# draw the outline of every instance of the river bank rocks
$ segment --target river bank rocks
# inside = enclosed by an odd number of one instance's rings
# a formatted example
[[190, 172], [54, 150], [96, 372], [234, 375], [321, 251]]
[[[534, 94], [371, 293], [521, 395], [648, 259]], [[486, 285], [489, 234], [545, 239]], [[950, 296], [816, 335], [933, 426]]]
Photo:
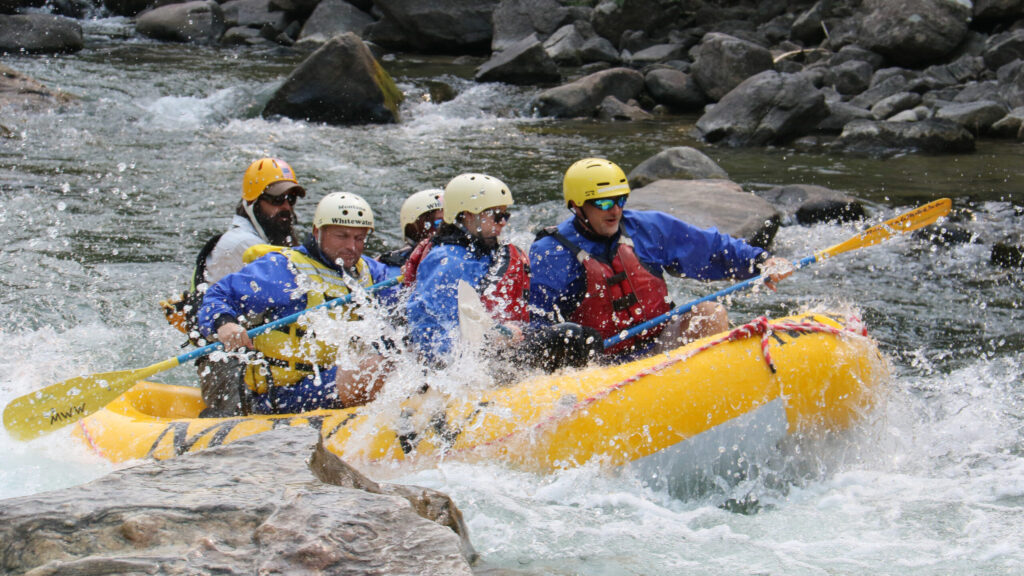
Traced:
[[[877, 155], [965, 153], [973, 150], [976, 137], [1024, 139], [1024, 0], [998, 2], [847, 0], [752, 2], [745, 0], [509, 0], [417, 2], [413, 0], [212, 0], [102, 0], [105, 12], [136, 17], [137, 33], [166, 41], [233, 44], [276, 43], [310, 51], [343, 34], [355, 34], [376, 50], [480, 56], [487, 58], [477, 69], [475, 80], [537, 86], [539, 92], [522, 113], [554, 118], [588, 117], [610, 121], [644, 121], [661, 114], [700, 114], [695, 133], [709, 144], [728, 146], [803, 145], [840, 153]], [[0, 47], [6, 51], [63, 51], [81, 48], [72, 31], [57, 34], [42, 27], [37, 0], [1, 0], [0, 17]], [[55, 12], [75, 13], [68, 0], [51, 4]], [[3, 19], [32, 17], [34, 25]], [[59, 26], [53, 16], [46, 26]]]
[[83, 486], [0, 501], [0, 573], [12, 575], [151, 574], [471, 574], [470, 562], [476, 558], [459, 511], [448, 497], [436, 491], [409, 486], [376, 484], [323, 448], [316, 431], [306, 428], [282, 428], [219, 447], [161, 462], [147, 462], [112, 473]]

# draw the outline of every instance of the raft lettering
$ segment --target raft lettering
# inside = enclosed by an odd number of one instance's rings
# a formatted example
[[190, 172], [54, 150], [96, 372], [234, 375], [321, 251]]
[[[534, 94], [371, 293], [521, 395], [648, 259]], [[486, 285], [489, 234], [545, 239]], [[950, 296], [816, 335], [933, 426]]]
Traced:
[[[207, 447], [214, 447], [223, 445], [226, 437], [237, 425], [245, 421], [245, 417], [218, 422], [201, 430], [192, 436], [188, 435], [189, 421], [169, 422], [164, 429], [152, 444], [146, 456], [152, 458], [163, 441], [170, 433], [175, 455], [182, 455], [191, 451], [196, 444], [204, 438], [209, 436]], [[310, 428], [322, 433], [324, 416], [293, 416], [295, 417], [277, 418], [271, 419], [271, 429], [292, 426], [297, 419], [303, 421]], [[351, 418], [351, 416], [330, 432], [333, 434]]]
[[69, 407], [68, 409], [63, 411], [55, 409], [50, 412], [50, 424], [58, 423], [64, 420], [69, 420], [73, 418], [77, 415], [82, 415], [85, 411], [85, 403], [83, 402], [82, 404]]

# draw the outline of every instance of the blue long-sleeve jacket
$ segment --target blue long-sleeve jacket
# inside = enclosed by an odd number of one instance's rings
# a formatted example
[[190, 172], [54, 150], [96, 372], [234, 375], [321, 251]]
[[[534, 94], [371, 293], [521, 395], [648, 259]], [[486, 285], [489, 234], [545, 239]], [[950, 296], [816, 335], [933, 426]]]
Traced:
[[[200, 331], [205, 336], [214, 335], [219, 324], [228, 320], [235, 321], [243, 315], [250, 319], [260, 316], [266, 323], [301, 311], [307, 307], [306, 292], [297, 285], [295, 273], [284, 255], [276, 252], [272, 252], [243, 267], [240, 271], [227, 275], [207, 290], [198, 317]], [[369, 268], [374, 284], [386, 278], [387, 266], [364, 255], [362, 259]], [[310, 252], [305, 245], [295, 249], [309, 256]], [[226, 319], [218, 321], [221, 316]]]
[[[637, 258], [655, 275], [669, 274], [704, 280], [745, 279], [753, 276], [759, 271], [756, 264], [768, 257], [765, 251], [712, 229], [700, 229], [663, 212], [624, 210], [621, 226], [632, 239]], [[572, 253], [551, 236], [545, 236], [534, 242], [530, 250], [531, 279], [530, 304], [534, 322], [546, 323], [569, 319], [582, 300], [586, 282], [584, 270]], [[558, 232], [597, 259], [609, 262], [617, 250], [619, 235], [606, 239], [596, 240], [584, 236], [574, 223], [575, 218], [571, 217], [557, 226]]]
[[496, 253], [453, 244], [434, 245], [418, 266], [416, 279], [406, 307], [410, 338], [426, 359], [433, 362], [440, 361], [451, 352], [453, 335], [459, 330], [458, 301], [457, 287], [460, 279], [465, 281], [475, 288], [479, 286], [493, 263]]

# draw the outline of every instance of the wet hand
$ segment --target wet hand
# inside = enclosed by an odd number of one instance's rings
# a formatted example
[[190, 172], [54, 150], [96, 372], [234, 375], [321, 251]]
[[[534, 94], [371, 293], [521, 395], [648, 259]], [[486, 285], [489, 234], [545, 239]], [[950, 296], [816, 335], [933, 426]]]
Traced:
[[764, 282], [767, 287], [773, 291], [777, 290], [777, 283], [791, 275], [796, 270], [790, 261], [780, 257], [773, 256], [764, 262], [761, 266], [762, 276], [765, 277]]
[[225, 351], [233, 351], [239, 349], [252, 348], [253, 344], [245, 329], [236, 323], [226, 323], [218, 328], [217, 332], [218, 340], [223, 344]]

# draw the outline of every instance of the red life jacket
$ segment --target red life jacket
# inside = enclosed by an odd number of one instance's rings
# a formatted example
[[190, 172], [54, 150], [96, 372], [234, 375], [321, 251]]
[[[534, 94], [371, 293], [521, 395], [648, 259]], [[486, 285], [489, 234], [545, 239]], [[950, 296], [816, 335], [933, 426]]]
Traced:
[[[586, 275], [586, 285], [583, 299], [569, 320], [598, 330], [605, 339], [671, 310], [672, 306], [668, 294], [667, 285], [663, 278], [652, 273], [637, 259], [631, 238], [622, 229], [615, 255], [610, 264], [600, 262], [560, 233], [549, 228], [546, 232], [572, 252], [583, 267]], [[642, 346], [660, 333], [664, 325], [659, 325], [649, 329], [643, 333], [606, 349], [605, 353], [626, 352]]]
[[[513, 244], [498, 247], [496, 259], [477, 288], [485, 308], [497, 322], [529, 322], [528, 302], [530, 275], [529, 260], [525, 253]], [[428, 238], [418, 244], [402, 268], [403, 284], [409, 287], [415, 283], [418, 268], [423, 259], [433, 246], [432, 238]]]

